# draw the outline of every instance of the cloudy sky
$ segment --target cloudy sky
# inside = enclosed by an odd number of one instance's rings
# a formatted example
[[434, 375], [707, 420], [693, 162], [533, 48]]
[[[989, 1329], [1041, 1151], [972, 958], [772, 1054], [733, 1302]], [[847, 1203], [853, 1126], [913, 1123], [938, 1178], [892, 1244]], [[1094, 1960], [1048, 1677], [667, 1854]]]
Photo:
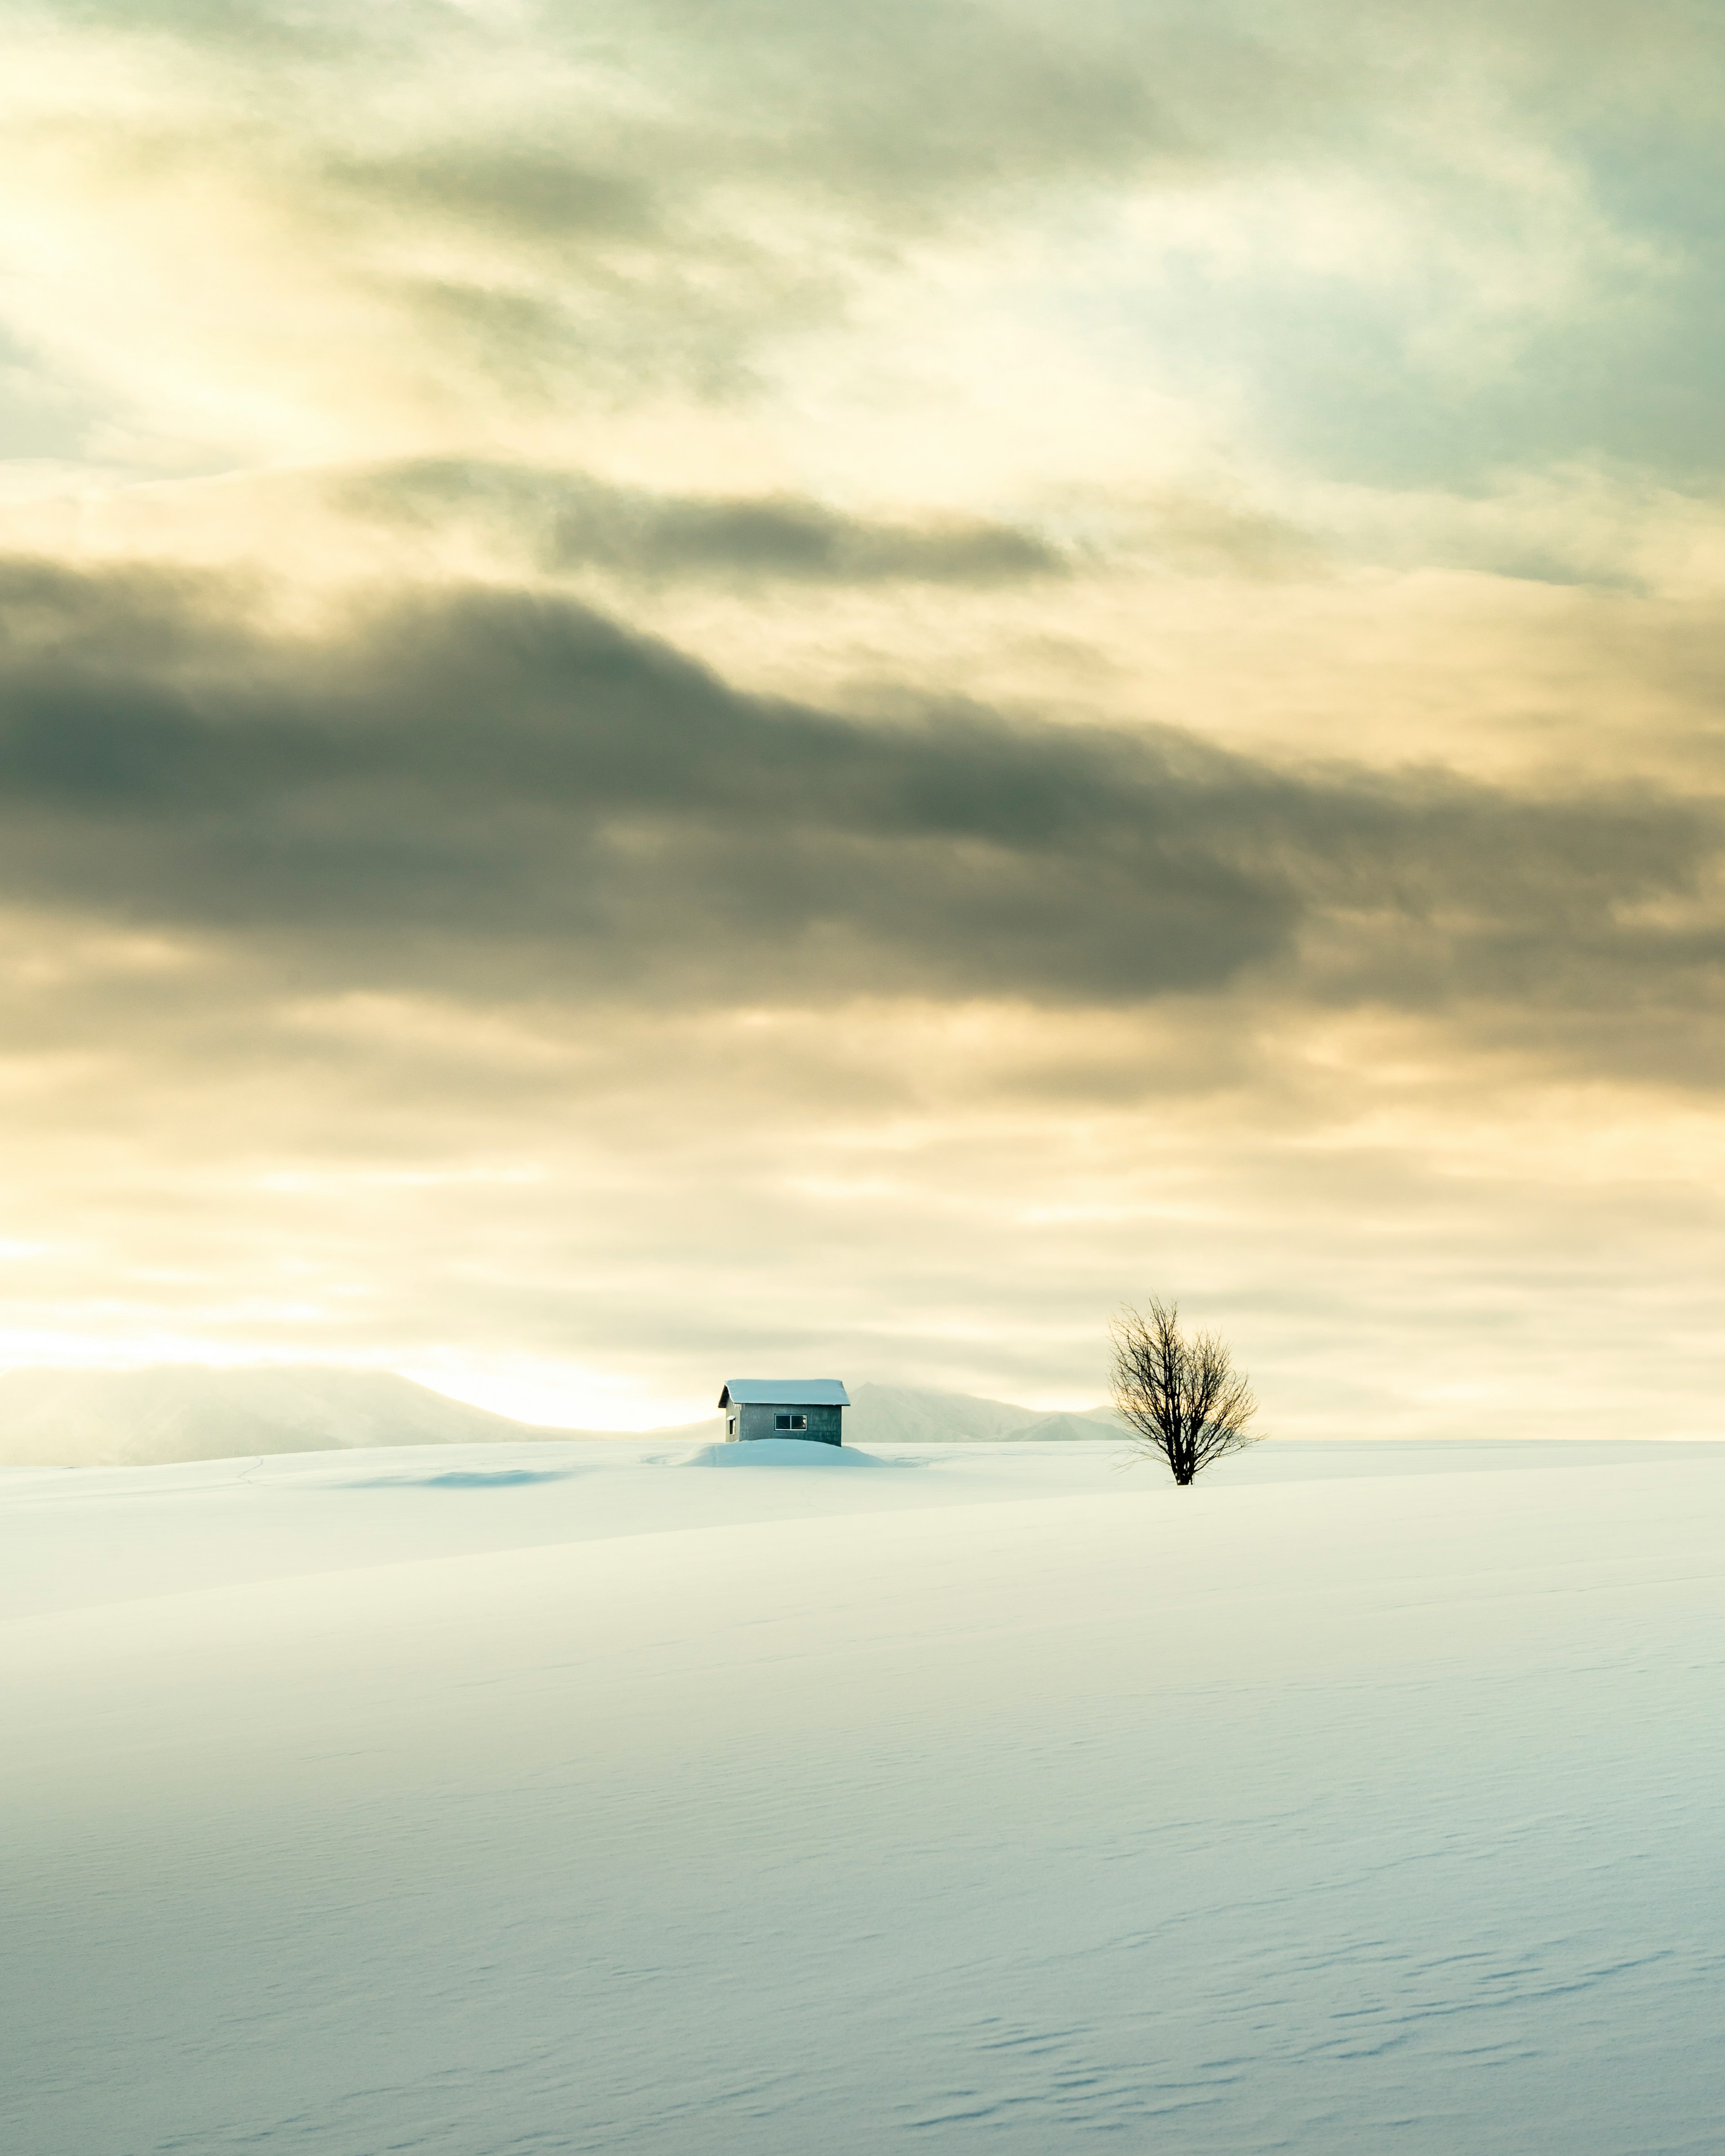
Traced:
[[389, 1367], [534, 1419], [639, 1427], [704, 1412], [725, 1375], [810, 1370], [1065, 1404], [1101, 1398], [1110, 1312], [1158, 1291], [1230, 1333], [1281, 1432], [1719, 1434], [1725, 1210], [1725, 47], [1713, 8], [1674, 0], [1266, 7], [1166, 0], [7, 0], [0, 223], [0, 1264], [6, 1363], [308, 1360]]

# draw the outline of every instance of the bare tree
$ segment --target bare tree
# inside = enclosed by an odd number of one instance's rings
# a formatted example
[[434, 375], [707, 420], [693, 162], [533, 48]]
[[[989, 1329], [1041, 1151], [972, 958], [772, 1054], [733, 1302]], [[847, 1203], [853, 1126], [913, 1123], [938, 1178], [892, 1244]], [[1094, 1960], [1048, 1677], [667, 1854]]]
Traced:
[[1249, 1426], [1256, 1412], [1256, 1403], [1245, 1374], [1235, 1370], [1228, 1346], [1214, 1333], [1182, 1334], [1178, 1306], [1153, 1297], [1142, 1312], [1126, 1308], [1110, 1329], [1114, 1356], [1111, 1389], [1114, 1404], [1144, 1455], [1163, 1457], [1178, 1485], [1188, 1485], [1213, 1460], [1256, 1441]]

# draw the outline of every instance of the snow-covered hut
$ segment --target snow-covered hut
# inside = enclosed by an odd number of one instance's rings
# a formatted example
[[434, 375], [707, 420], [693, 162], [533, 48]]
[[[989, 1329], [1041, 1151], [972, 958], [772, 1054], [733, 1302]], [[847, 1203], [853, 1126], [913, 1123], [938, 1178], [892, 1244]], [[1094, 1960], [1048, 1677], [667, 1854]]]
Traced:
[[850, 1404], [844, 1383], [832, 1379], [732, 1380], [723, 1385], [717, 1405], [726, 1415], [726, 1441], [742, 1441], [791, 1437], [836, 1445], [842, 1444], [842, 1410]]

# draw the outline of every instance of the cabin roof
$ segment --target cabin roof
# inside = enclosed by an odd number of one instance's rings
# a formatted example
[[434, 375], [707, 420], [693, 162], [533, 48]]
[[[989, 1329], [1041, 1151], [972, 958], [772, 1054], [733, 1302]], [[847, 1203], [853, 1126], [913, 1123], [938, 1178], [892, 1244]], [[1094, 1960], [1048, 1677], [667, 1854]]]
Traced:
[[732, 1405], [758, 1404], [804, 1406], [824, 1405], [847, 1406], [850, 1404], [844, 1383], [835, 1379], [810, 1379], [792, 1380], [729, 1380], [723, 1385], [717, 1405], [721, 1409]]

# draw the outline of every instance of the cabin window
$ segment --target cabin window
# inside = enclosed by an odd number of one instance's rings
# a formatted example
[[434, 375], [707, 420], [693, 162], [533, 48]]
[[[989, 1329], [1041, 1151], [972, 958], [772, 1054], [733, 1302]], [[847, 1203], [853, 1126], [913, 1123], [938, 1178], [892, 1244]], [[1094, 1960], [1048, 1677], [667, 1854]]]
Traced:
[[734, 1437], [737, 1431], [737, 1419], [733, 1417], [728, 1419], [727, 1432], [728, 1435]]
[[775, 1419], [776, 1430], [782, 1431], [802, 1431], [807, 1430], [807, 1418], [805, 1414], [778, 1414]]

